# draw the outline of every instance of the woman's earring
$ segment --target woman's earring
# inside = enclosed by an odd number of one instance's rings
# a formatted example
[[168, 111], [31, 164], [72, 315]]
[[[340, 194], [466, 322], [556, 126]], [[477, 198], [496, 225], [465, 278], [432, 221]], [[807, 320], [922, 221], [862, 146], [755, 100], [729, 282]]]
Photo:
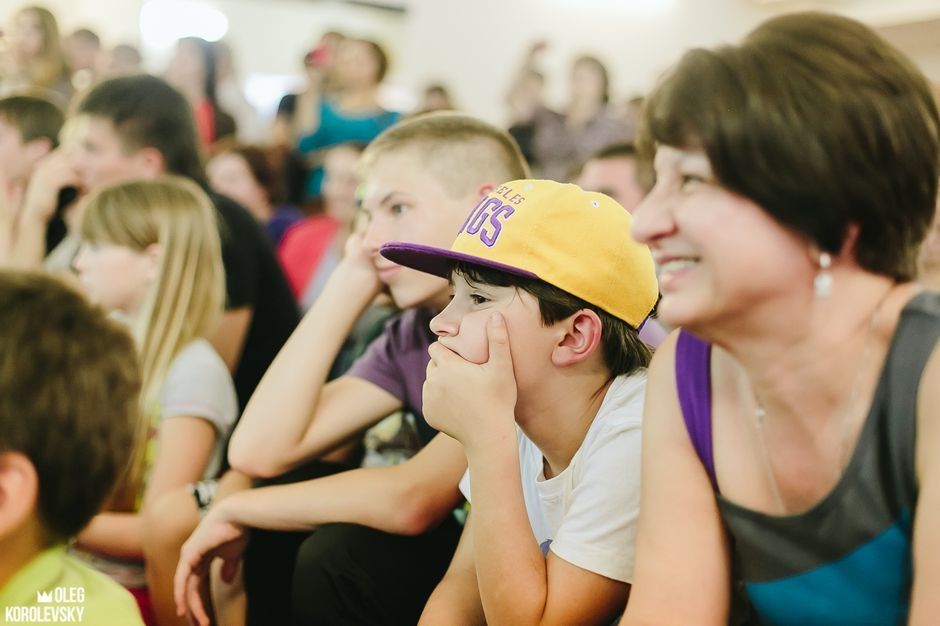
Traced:
[[821, 300], [826, 299], [831, 296], [833, 285], [833, 278], [830, 271], [831, 263], [831, 257], [827, 252], [820, 253], [818, 262], [819, 268], [814, 280], [814, 289], [816, 298]]

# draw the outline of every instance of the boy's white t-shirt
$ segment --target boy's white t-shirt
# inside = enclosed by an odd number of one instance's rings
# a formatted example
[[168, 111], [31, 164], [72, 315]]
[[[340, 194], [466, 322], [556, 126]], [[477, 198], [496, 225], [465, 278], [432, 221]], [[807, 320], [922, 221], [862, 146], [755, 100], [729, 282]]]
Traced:
[[[580, 447], [565, 470], [548, 480], [544, 478], [542, 452], [517, 426], [522, 487], [528, 516], [536, 539], [544, 555], [550, 549], [559, 557], [578, 567], [621, 582], [632, 582], [635, 549], [634, 545], [639, 508], [640, 480], [641, 430], [646, 371], [631, 375], [618, 377], [612, 383]], [[460, 482], [460, 491], [471, 501], [469, 469]]]

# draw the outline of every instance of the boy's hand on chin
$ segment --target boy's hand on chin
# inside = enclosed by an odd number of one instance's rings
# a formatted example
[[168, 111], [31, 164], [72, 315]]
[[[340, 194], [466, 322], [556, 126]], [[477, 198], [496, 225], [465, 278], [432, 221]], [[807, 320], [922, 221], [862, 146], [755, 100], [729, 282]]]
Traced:
[[514, 411], [517, 391], [506, 325], [501, 313], [493, 313], [487, 322], [486, 330], [489, 352], [488, 362], [478, 365], [468, 361], [438, 342], [431, 345], [429, 349], [430, 359], [423, 389], [423, 412], [429, 424], [459, 441], [468, 449], [483, 447], [489, 442], [515, 433]]

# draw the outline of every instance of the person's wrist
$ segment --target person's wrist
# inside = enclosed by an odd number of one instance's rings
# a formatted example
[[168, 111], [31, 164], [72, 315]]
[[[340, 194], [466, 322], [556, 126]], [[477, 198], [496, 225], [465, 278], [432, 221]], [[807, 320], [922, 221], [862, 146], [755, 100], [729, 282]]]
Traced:
[[356, 294], [361, 294], [363, 299], [370, 301], [381, 291], [381, 283], [373, 267], [347, 258], [342, 260], [334, 272], [338, 284], [344, 287], [346, 291]]
[[28, 198], [24, 204], [20, 219], [21, 224], [32, 224], [45, 226], [50, 220], [55, 211], [54, 204], [45, 199], [37, 198]]
[[478, 457], [499, 454], [505, 451], [512, 455], [516, 454], [518, 443], [516, 438], [514, 416], [511, 411], [501, 411], [501, 415], [492, 415], [493, 419], [476, 422], [473, 428], [469, 429], [461, 442], [468, 457]]

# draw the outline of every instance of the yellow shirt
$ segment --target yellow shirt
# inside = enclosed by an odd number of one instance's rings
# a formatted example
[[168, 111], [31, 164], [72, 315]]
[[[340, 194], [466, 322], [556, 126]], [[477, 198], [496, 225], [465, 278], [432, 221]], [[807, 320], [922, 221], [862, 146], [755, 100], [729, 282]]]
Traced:
[[98, 572], [66, 554], [65, 546], [59, 545], [43, 551], [17, 573], [0, 591], [0, 624], [69, 623], [109, 626], [144, 626], [134, 597], [125, 589], [105, 575]]

